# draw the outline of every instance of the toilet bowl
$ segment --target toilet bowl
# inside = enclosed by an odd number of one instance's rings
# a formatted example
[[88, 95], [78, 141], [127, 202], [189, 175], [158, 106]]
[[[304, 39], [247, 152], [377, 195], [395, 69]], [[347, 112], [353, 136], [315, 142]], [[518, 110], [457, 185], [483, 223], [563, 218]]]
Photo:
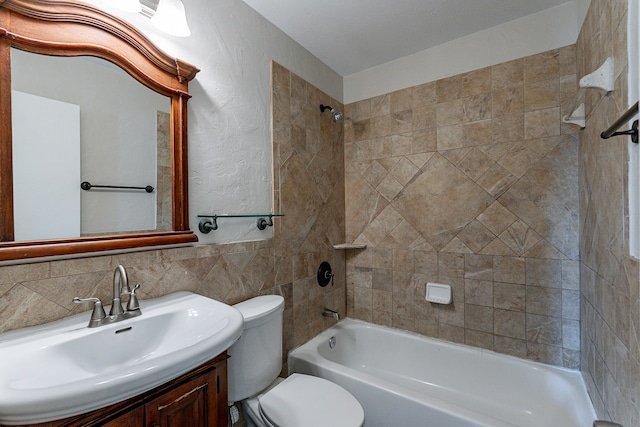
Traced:
[[286, 378], [278, 378], [282, 361], [282, 319], [284, 300], [281, 296], [270, 295], [257, 297], [235, 305], [244, 317], [243, 333], [239, 340], [227, 351], [230, 357], [228, 364], [229, 378], [229, 403], [241, 401], [248, 427], [360, 427], [364, 425], [364, 412], [361, 405], [350, 393], [340, 386], [325, 379], [303, 374], [293, 374]]

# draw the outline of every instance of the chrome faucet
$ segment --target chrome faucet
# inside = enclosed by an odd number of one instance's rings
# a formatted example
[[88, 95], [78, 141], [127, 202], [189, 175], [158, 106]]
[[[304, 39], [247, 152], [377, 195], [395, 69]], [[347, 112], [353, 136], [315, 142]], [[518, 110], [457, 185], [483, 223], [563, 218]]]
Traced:
[[123, 265], [118, 265], [114, 271], [113, 282], [113, 291], [112, 304], [109, 316], [124, 314], [124, 310], [122, 306], [120, 298], [121, 294], [127, 293], [127, 294], [131, 292], [128, 285], [128, 279], [127, 275], [126, 270]]
[[[97, 298], [81, 298], [75, 297], [72, 302], [76, 303], [93, 302], [94, 306], [88, 327], [91, 328], [118, 322], [124, 320], [138, 316], [142, 314], [140, 309], [136, 292], [140, 287], [139, 283], [130, 291], [126, 270], [123, 265], [118, 265], [114, 271], [113, 284], [113, 294], [112, 303], [109, 316], [106, 316], [101, 300]], [[124, 294], [130, 295], [127, 304], [127, 309], [123, 309], [120, 296]]]
[[340, 320], [340, 316], [338, 312], [327, 308], [325, 308], [327, 307], [323, 308], [322, 315], [324, 317], [328, 317], [332, 318], [336, 320]]

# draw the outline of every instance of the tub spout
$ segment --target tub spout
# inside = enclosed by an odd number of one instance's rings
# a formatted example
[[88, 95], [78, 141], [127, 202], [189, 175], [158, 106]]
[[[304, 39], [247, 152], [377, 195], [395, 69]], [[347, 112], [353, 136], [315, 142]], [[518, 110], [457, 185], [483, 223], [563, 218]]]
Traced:
[[340, 316], [338, 312], [327, 308], [323, 308], [322, 315], [325, 317], [330, 317], [335, 319], [336, 320], [340, 320]]

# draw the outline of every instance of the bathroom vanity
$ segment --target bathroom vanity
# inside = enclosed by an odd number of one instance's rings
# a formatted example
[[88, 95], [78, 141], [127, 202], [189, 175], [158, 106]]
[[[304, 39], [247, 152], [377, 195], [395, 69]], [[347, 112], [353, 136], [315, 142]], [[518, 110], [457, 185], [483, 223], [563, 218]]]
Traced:
[[140, 395], [95, 411], [61, 420], [30, 425], [34, 427], [68, 427], [91, 426], [120, 427], [175, 427], [179, 426], [202, 427], [226, 427], [228, 423], [227, 400], [227, 353], [225, 352], [178, 378]]

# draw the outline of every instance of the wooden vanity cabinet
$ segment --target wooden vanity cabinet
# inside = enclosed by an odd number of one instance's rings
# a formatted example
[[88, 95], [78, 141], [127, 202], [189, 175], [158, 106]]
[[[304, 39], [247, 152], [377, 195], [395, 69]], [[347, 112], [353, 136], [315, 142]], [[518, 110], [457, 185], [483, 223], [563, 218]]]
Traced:
[[228, 427], [227, 396], [227, 352], [178, 378], [143, 394], [104, 408], [85, 414], [56, 421], [31, 425], [31, 427], [178, 427]]

